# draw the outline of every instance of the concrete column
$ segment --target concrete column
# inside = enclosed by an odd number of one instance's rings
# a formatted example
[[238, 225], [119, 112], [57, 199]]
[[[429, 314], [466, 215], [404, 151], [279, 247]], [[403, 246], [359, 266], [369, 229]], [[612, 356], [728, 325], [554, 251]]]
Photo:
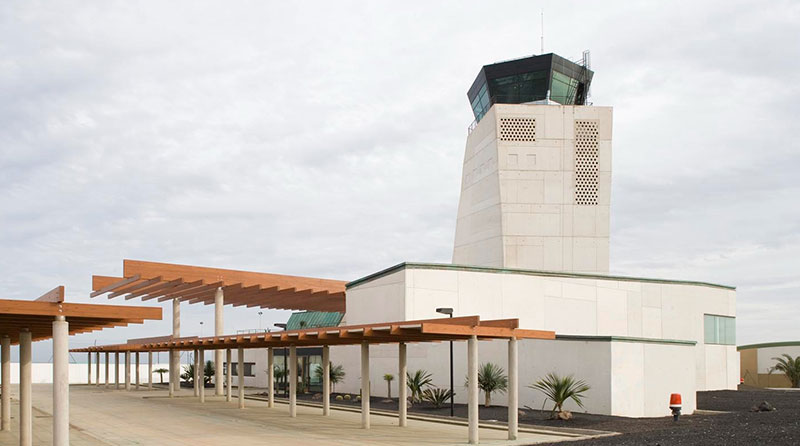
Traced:
[[473, 335], [468, 339], [468, 364], [467, 368], [468, 374], [468, 423], [469, 429], [468, 440], [469, 444], [478, 444], [479, 440], [479, 433], [478, 429], [479, 417], [479, 410], [478, 369], [478, 343], [477, 336]]
[[508, 440], [516, 440], [518, 435], [518, 350], [517, 339], [511, 338], [508, 342]]
[[19, 380], [20, 385], [19, 392], [19, 401], [20, 407], [19, 411], [20, 442], [20, 446], [32, 446], [32, 415], [31, 384], [32, 380], [31, 373], [31, 362], [32, 354], [31, 349], [32, 337], [30, 331], [23, 331], [19, 333], [19, 371], [20, 375]]
[[115, 363], [114, 374], [115, 390], [119, 390], [120, 386], [119, 373], [119, 352], [115, 352]]
[[173, 399], [176, 386], [175, 375], [173, 370], [174, 364], [174, 357], [175, 353], [173, 350], [169, 350], [168, 355], [169, 360], [168, 383], [168, 387], [169, 397]]
[[370, 385], [369, 375], [370, 371], [369, 364], [369, 344], [364, 340], [361, 345], [361, 408], [362, 428], [366, 429], [370, 428]]
[[296, 417], [296, 402], [297, 380], [297, 363], [296, 346], [291, 344], [290, 348], [289, 371], [287, 378], [289, 385], [289, 405], [290, 417]]
[[103, 387], [108, 388], [110, 381], [110, 354], [109, 352], [105, 352], [105, 383]]
[[87, 352], [87, 361], [88, 369], [87, 380], [87, 384], [90, 385], [92, 384], [92, 367], [91, 352]]
[[[180, 378], [181, 372], [180, 355], [180, 351], [174, 350], [170, 357], [170, 367], [169, 367], [172, 385], [170, 397], [174, 395], [172, 393], [180, 391]], [[172, 317], [173, 329], [172, 338], [180, 338], [180, 301], [175, 297], [172, 302]]]
[[201, 403], [205, 403], [205, 387], [204, 380], [205, 376], [204, 365], [204, 350], [200, 348], [199, 353], [200, 357], [199, 361], [198, 378], [198, 382], [199, 398]]
[[1, 396], [0, 403], [0, 429], [3, 431], [10, 431], [11, 427], [10, 404], [10, 384], [11, 380], [10, 373], [10, 337], [6, 335], [0, 338], [0, 360], [1, 364], [0, 379], [0, 392]]
[[125, 360], [124, 369], [125, 373], [124, 380], [124, 386], [126, 391], [130, 391], [131, 387], [131, 370], [130, 351], [126, 351], [124, 354], [124, 362]]
[[268, 400], [268, 408], [274, 408], [275, 390], [274, 367], [274, 351], [272, 347], [267, 348], [267, 372], [269, 393]]
[[149, 353], [148, 351], [148, 390], [152, 390], [152, 386], [153, 366], [153, 354], [151, 350]]
[[399, 426], [403, 427], [407, 426], [407, 345], [402, 341], [398, 346], [399, 350], [398, 379], [398, 406]]
[[[224, 333], [224, 312], [223, 308], [224, 304], [224, 297], [223, 290], [221, 287], [216, 290], [215, 297], [215, 336], [222, 336]], [[223, 351], [218, 349], [214, 351], [214, 365], [216, 370], [214, 379], [215, 387], [215, 395], [220, 396], [223, 394], [223, 383], [221, 373], [223, 361]]]
[[227, 387], [226, 396], [226, 401], [229, 402], [232, 400], [232, 351], [229, 347], [226, 351], [227, 372], [226, 375], [226, 389]]
[[323, 416], [327, 416], [330, 415], [330, 402], [331, 394], [330, 371], [331, 366], [330, 361], [330, 347], [326, 344], [322, 350], [323, 384], [322, 382], [323, 390]]
[[96, 352], [96, 380], [95, 385], [98, 386], [100, 385], [100, 361], [101, 363], [100, 356], [100, 352]]
[[53, 343], [53, 385], [52, 389], [53, 397], [53, 446], [69, 446], [69, 372], [68, 323], [63, 316], [56, 316], [55, 320], [52, 325]]
[[135, 389], [139, 391], [140, 383], [140, 352], [136, 351], [138, 352], [134, 352], [135, 358], [134, 365], [135, 363], [135, 371], [134, 375]]
[[245, 407], [244, 400], [244, 349], [241, 347], [238, 348], [237, 356], [238, 366], [237, 364], [238, 398], [238, 406], [241, 410]]
[[199, 350], [194, 350], [194, 373], [193, 378], [194, 384], [193, 388], [195, 397], [199, 397], [199, 383], [200, 367], [201, 367], [200, 363]]

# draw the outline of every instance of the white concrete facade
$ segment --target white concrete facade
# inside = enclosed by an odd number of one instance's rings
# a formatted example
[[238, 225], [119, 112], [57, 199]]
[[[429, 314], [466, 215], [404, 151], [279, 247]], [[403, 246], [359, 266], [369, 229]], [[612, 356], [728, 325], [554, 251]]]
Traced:
[[[527, 387], [550, 372], [574, 376], [587, 382], [591, 387], [584, 401], [585, 409], [581, 409], [571, 402], [565, 406], [571, 411], [634, 417], [668, 416], [670, 412], [668, 405], [670, 393], [681, 393], [683, 397], [683, 413], [691, 413], [696, 409], [695, 395], [696, 387], [694, 370], [684, 364], [694, 361], [694, 344], [686, 343], [617, 339], [606, 337], [588, 337], [584, 339], [559, 339], [554, 341], [524, 340], [518, 342], [519, 407], [541, 408], [544, 402], [542, 393]], [[432, 373], [434, 387], [449, 388], [449, 347], [446, 343], [428, 344], [412, 344], [407, 346], [407, 369], [412, 374], [420, 368]], [[398, 356], [397, 345], [375, 345], [370, 348], [371, 363], [370, 376], [372, 396], [386, 396], [388, 388], [382, 376], [387, 373], [396, 374]], [[344, 365], [346, 376], [343, 382], [337, 385], [337, 392], [358, 393], [361, 385], [358, 346], [331, 347], [331, 363]], [[455, 342], [454, 349], [455, 402], [467, 403], [468, 392], [464, 384], [467, 371], [467, 342]], [[504, 341], [479, 341], [479, 363], [492, 362], [508, 371], [508, 344]], [[494, 394], [492, 400], [494, 405], [508, 405], [508, 394]], [[392, 382], [392, 396], [398, 396], [398, 379]], [[545, 408], [552, 408], [552, 403], [548, 402]]]
[[[526, 386], [550, 371], [566, 374], [573, 373], [593, 386], [593, 395], [587, 406], [590, 412], [630, 416], [658, 416], [670, 414], [666, 403], [670, 393], [682, 393], [684, 400], [684, 413], [694, 410], [695, 390], [735, 389], [739, 380], [738, 354], [734, 345], [705, 345], [704, 340], [704, 314], [735, 316], [735, 289], [712, 284], [593, 275], [427, 264], [403, 264], [350, 284], [346, 295], [348, 312], [343, 323], [352, 324], [437, 318], [436, 307], [453, 307], [455, 315], [478, 315], [483, 319], [519, 318], [521, 327], [555, 331], [561, 338], [556, 341], [525, 341], [520, 343], [520, 405], [530, 404], [536, 397]], [[434, 373], [438, 386], [445, 387], [449, 378], [446, 345], [425, 346], [409, 345], [409, 369], [423, 368]], [[504, 343], [481, 343], [481, 357], [505, 367], [507, 351]], [[355, 364], [353, 353], [342, 347], [332, 349], [332, 363]], [[378, 371], [371, 379], [379, 379], [396, 359], [396, 353], [389, 348], [386, 368]], [[464, 371], [456, 358], [456, 378], [464, 376]], [[587, 336], [583, 344], [564, 336]], [[381, 347], [375, 347], [373, 355], [382, 355]], [[457, 359], [464, 347], [456, 345]], [[346, 383], [340, 389], [350, 391]]]
[[609, 266], [612, 115], [611, 107], [518, 104], [495, 104], [469, 135], [465, 152], [453, 258], [453, 263], [458, 264], [575, 272], [608, 272]]

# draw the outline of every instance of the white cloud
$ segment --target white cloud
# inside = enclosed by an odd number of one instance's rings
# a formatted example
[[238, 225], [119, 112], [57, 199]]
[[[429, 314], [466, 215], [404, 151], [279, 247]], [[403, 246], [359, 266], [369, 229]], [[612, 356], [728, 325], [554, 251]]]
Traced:
[[[794, 337], [796, 281], [798, 189], [793, 173], [800, 164], [795, 134], [800, 92], [792, 80], [800, 67], [799, 5], [789, 2], [631, 3], [531, 2], [411, 2], [398, 9], [372, 2], [328, 3], [160, 2], [7, 2], [0, 6], [0, 240], [0, 289], [7, 298], [31, 298], [62, 282], [74, 300], [87, 300], [90, 274], [119, 274], [123, 257], [347, 279], [352, 279], [404, 260], [450, 261], [464, 143], [471, 116], [465, 93], [482, 64], [538, 52], [540, 7], [546, 8], [546, 49], [571, 58], [590, 47], [596, 72], [593, 102], [615, 106], [612, 268], [618, 273], [706, 280], [739, 285], [739, 340], [749, 342]], [[87, 343], [169, 332], [168, 322], [81, 336], [74, 342]], [[254, 311], [232, 311], [230, 328], [250, 328], [257, 323]], [[185, 309], [189, 328], [204, 314], [202, 308]], [[270, 324], [286, 315], [270, 313]]]

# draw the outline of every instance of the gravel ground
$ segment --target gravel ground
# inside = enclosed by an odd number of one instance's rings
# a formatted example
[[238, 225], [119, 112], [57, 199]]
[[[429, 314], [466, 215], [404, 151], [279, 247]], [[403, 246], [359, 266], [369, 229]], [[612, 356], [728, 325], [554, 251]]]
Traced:
[[[683, 415], [676, 424], [671, 417], [651, 418], [629, 418], [575, 413], [571, 421], [548, 420], [546, 412], [524, 410], [519, 418], [520, 424], [565, 428], [620, 432], [621, 435], [568, 443], [581, 445], [650, 446], [693, 445], [722, 446], [761, 444], [766, 445], [800, 445], [800, 391], [743, 388], [737, 391], [698, 392], [698, 409], [704, 411], [721, 411], [726, 413]], [[507, 409], [501, 406], [486, 408], [480, 406], [480, 420], [503, 422], [507, 420]], [[414, 405], [408, 412], [428, 415], [449, 417], [449, 406], [437, 409], [425, 402]], [[388, 401], [384, 398], [372, 397], [371, 408], [396, 411], [397, 400]], [[778, 409], [773, 412], [750, 412], [750, 408], [766, 400]], [[455, 408], [455, 416], [466, 418], [466, 406], [458, 404]], [[360, 406], [360, 402], [354, 400], [348, 401], [331, 401], [336, 405]], [[299, 400], [311, 400], [313, 395], [299, 395]]]
[[[726, 391], [698, 392], [698, 406], [699, 410], [726, 411], [719, 414], [682, 416], [678, 423], [673, 423], [670, 418], [631, 419], [611, 417], [607, 421], [587, 426], [592, 429], [609, 430], [624, 433], [618, 436], [580, 441], [578, 445], [655, 446], [678, 445], [682, 446], [697, 445], [709, 446], [754, 445], [800, 445], [800, 392], [796, 391], [742, 389], [738, 391]], [[773, 412], [750, 412], [750, 408], [766, 400], [778, 409]], [[585, 415], [577, 414], [577, 418]]]

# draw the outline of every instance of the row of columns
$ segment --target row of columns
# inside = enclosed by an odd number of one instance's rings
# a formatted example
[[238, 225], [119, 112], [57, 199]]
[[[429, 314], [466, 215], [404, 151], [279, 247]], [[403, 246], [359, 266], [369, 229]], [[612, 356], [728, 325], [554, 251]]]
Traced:
[[[52, 389], [53, 407], [53, 446], [69, 446], [69, 380], [68, 323], [64, 316], [56, 316], [52, 323], [53, 347], [53, 385]], [[29, 330], [19, 332], [19, 440], [21, 446], [31, 446], [33, 441], [32, 406], [32, 335]], [[0, 340], [0, 380], [0, 431], [11, 431], [10, 398], [10, 337], [4, 335]]]
[[[478, 376], [478, 339], [473, 335], [467, 342], [468, 414], [468, 439], [470, 444], [477, 444], [479, 440], [479, 399]], [[518, 352], [516, 339], [509, 339], [508, 347], [508, 440], [516, 440], [518, 435]], [[361, 346], [361, 397], [362, 428], [370, 429], [370, 366], [369, 343], [363, 342]], [[398, 346], [399, 403], [398, 408], [399, 427], [407, 426], [407, 345], [401, 342]], [[289, 386], [289, 417], [297, 417], [297, 402], [296, 398], [297, 386], [297, 348], [292, 344], [289, 348], [288, 376]], [[330, 415], [330, 346], [323, 346], [322, 358], [323, 380], [322, 410], [324, 416]], [[237, 396], [239, 408], [245, 408], [244, 391], [244, 349], [239, 347], [237, 353]], [[268, 407], [274, 407], [275, 395], [274, 364], [274, 348], [267, 348], [268, 398]], [[201, 358], [203, 354], [203, 349], [195, 351], [195, 395], [204, 403], [204, 381]], [[232, 352], [228, 348], [227, 353], [226, 401], [232, 401]]]
[[[140, 375], [141, 364], [140, 363], [140, 352], [133, 352], [135, 364], [134, 379], [135, 390], [139, 390], [141, 384]], [[125, 371], [124, 373], [125, 379], [124, 384], [126, 390], [130, 390], [131, 386], [130, 352], [124, 352]], [[153, 359], [152, 352], [148, 352], [148, 380], [147, 384], [148, 390], [152, 390]], [[105, 387], [107, 388], [110, 381], [109, 352], [105, 352]], [[94, 384], [100, 386], [100, 352], [96, 352], [96, 372]], [[115, 352], [115, 383], [116, 389], [119, 389], [119, 352]], [[92, 385], [92, 362], [91, 353], [87, 353], [88, 375], [87, 384]]]
[[[467, 340], [468, 410], [469, 444], [478, 444], [479, 438], [478, 342], [476, 335]], [[508, 440], [516, 440], [518, 435], [518, 363], [517, 340], [512, 338], [508, 342]], [[398, 347], [399, 403], [398, 410], [399, 426], [407, 426], [407, 410], [406, 406], [407, 392], [407, 345], [401, 342]], [[361, 361], [362, 427], [368, 429], [370, 425], [369, 343], [365, 342], [361, 344]], [[227, 402], [232, 400], [232, 352], [227, 348], [226, 357], [228, 373], [224, 384], [228, 391], [223, 391], [223, 382], [221, 378], [223, 367], [223, 350], [214, 350], [215, 379], [215, 395], [220, 396], [225, 394]], [[297, 365], [296, 345], [289, 348], [289, 411], [290, 417], [296, 417]], [[323, 415], [330, 415], [330, 355], [328, 346], [323, 346]], [[215, 295], [215, 336], [222, 336], [224, 329], [224, 294], [222, 288], [217, 288]], [[171, 398], [180, 385], [180, 373], [179, 352], [170, 350], [170, 379], [169, 394]], [[198, 358], [203, 357], [203, 350], [196, 350], [195, 355], [195, 386], [194, 393], [203, 403], [205, 398], [204, 393], [203, 362]], [[240, 347], [237, 352], [238, 404], [239, 408], [244, 408], [244, 350]], [[274, 353], [272, 348], [268, 348], [268, 407], [274, 407]], [[180, 303], [178, 299], [173, 299], [173, 337], [180, 338]]]

